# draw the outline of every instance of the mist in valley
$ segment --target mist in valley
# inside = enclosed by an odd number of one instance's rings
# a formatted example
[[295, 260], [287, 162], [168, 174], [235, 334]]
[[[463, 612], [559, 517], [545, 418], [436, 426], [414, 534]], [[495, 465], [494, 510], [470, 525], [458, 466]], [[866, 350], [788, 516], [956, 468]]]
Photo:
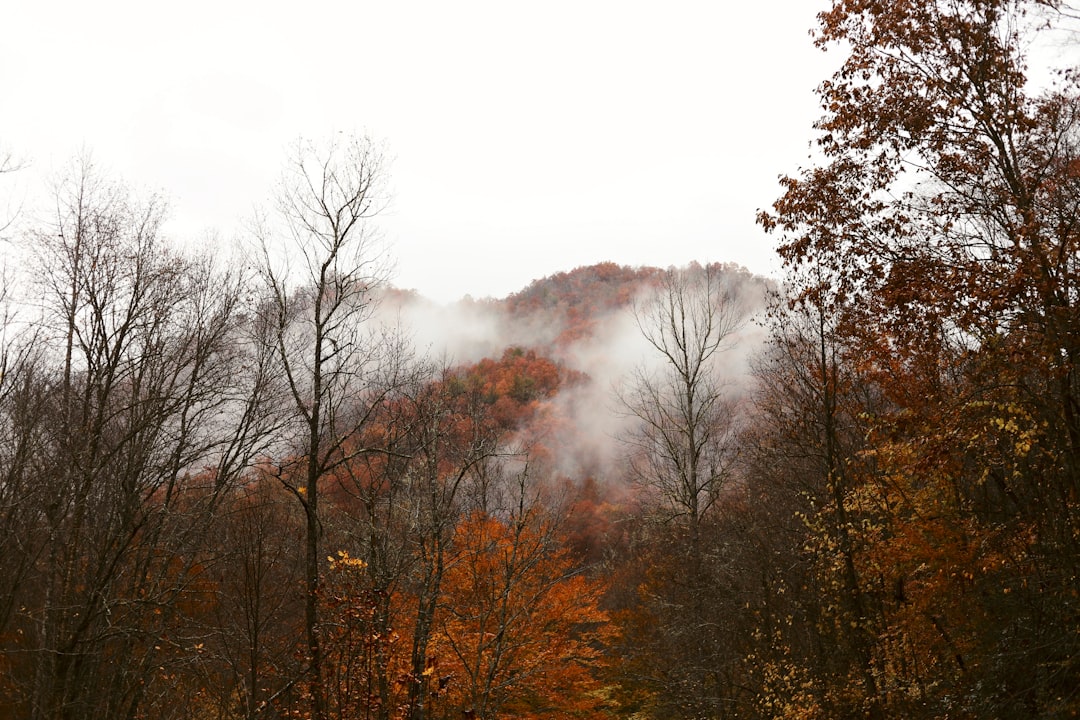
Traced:
[[[620, 394], [636, 373], [654, 375], [668, 371], [667, 362], [648, 342], [642, 331], [640, 310], [656, 296], [655, 278], [663, 272], [704, 272], [701, 264], [692, 263], [679, 268], [621, 268], [642, 278], [627, 284], [626, 297], [612, 306], [585, 311], [585, 317], [568, 317], [568, 310], [577, 312], [573, 297], [559, 305], [514, 311], [515, 294], [505, 298], [464, 299], [443, 305], [426, 299], [419, 292], [390, 290], [381, 297], [375, 319], [388, 326], [397, 327], [419, 355], [427, 355], [451, 366], [472, 364], [484, 358], [499, 358], [507, 348], [517, 347], [539, 352], [581, 376], [561, 389], [555, 397], [545, 401], [544, 411], [558, 418], [549, 435], [541, 439], [554, 465], [552, 472], [578, 483], [589, 477], [601, 481], [619, 498], [627, 493], [625, 436], [640, 422], [619, 401]], [[750, 362], [768, 337], [763, 318], [769, 294], [775, 292], [775, 283], [738, 267], [716, 264], [711, 268], [722, 276], [723, 301], [738, 308], [739, 322], [707, 369], [719, 379], [736, 414], [753, 385]], [[518, 294], [541, 291], [550, 279], [540, 277]], [[564, 275], [588, 275], [589, 267], [568, 270]]]

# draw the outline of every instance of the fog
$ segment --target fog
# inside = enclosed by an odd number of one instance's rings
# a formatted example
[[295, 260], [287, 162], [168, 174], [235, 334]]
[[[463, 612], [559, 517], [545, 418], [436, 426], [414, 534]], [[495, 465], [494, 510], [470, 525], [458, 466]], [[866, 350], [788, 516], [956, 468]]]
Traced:
[[[587, 477], [606, 478], [619, 473], [626, 447], [621, 440], [637, 421], [619, 400], [619, 394], [634, 373], [656, 374], [665, 370], [663, 359], [644, 337], [634, 308], [649, 300], [652, 286], [643, 286], [629, 304], [594, 315], [590, 332], [574, 335], [569, 342], [559, 342], [568, 325], [565, 315], [551, 309], [510, 315], [507, 299], [466, 299], [450, 304], [436, 303], [411, 292], [389, 292], [379, 307], [379, 320], [402, 327], [418, 354], [444, 359], [451, 365], [461, 365], [501, 356], [506, 348], [516, 346], [536, 351], [585, 376], [581, 382], [564, 385], [557, 396], [547, 401], [543, 410], [552, 416], [548, 435], [539, 441], [552, 452], [550, 460], [556, 473], [577, 480]], [[731, 400], [738, 401], [748, 390], [751, 357], [761, 346], [767, 333], [760, 319], [772, 282], [743, 272], [725, 272], [724, 283], [729, 299], [740, 307], [742, 319], [712, 363], [712, 369]]]

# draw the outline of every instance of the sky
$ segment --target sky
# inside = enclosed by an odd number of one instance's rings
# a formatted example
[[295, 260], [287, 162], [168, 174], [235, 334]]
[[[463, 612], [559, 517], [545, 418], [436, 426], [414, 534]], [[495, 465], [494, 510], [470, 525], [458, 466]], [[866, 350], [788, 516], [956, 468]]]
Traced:
[[227, 243], [241, 237], [256, 208], [267, 206], [290, 144], [300, 136], [317, 139], [339, 132], [367, 134], [385, 149], [392, 201], [376, 222], [395, 260], [394, 284], [443, 303], [463, 297], [504, 297], [541, 277], [602, 261], [664, 267], [697, 262], [735, 262], [763, 275], [779, 276], [773, 241], [754, 224], [755, 213], [779, 196], [778, 176], [806, 164], [819, 107], [812, 90], [841, 60], [814, 48], [808, 33], [826, 2], [799, 0], [760, 2], [586, 0], [525, 3], [511, 0], [298, 2], [201, 0], [179, 3], [38, 0], [6, 3], [0, 14], [0, 145], [24, 161], [24, 169], [0, 183], [0, 199], [30, 222], [42, 188], [80, 152], [140, 192], [162, 192], [170, 199], [169, 233], [179, 241]]

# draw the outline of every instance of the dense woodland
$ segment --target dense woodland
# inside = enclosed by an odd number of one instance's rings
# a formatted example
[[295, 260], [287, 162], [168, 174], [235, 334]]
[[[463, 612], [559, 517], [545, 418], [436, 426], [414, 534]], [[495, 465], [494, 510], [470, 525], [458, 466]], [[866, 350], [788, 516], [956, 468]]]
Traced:
[[[182, 249], [161, 231], [167, 209], [79, 159], [55, 188], [47, 212], [0, 220], [8, 264], [0, 375], [0, 717], [42, 719], [425, 718], [1066, 718], [1080, 716], [1080, 102], [1075, 67], [1034, 74], [1026, 53], [1043, 38], [1068, 48], [1076, 12], [1051, 0], [833, 1], [813, 37], [843, 62], [818, 88], [823, 111], [808, 166], [782, 178], [782, 195], [758, 217], [786, 264], [779, 284], [728, 265], [630, 269], [610, 262], [541, 279], [509, 298], [462, 302], [510, 341], [481, 357], [456, 358], [420, 348], [392, 310], [424, 302], [391, 286], [376, 229], [387, 171], [373, 145], [362, 138], [295, 145], [268, 213], [252, 224], [241, 258]], [[623, 372], [599, 360], [621, 356]]]

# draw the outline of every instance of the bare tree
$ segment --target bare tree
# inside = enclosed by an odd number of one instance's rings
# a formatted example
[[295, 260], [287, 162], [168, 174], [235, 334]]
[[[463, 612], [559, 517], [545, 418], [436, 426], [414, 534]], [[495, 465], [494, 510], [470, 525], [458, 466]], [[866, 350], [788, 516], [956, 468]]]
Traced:
[[655, 292], [634, 306], [639, 331], [658, 362], [640, 366], [619, 398], [636, 426], [624, 438], [630, 449], [629, 468], [632, 479], [652, 493], [648, 500], [656, 507], [658, 523], [643, 528], [651, 537], [649, 544], [654, 572], [651, 582], [642, 584], [637, 601], [650, 629], [627, 651], [641, 656], [661, 701], [700, 717], [724, 717], [733, 704], [724, 677], [727, 654], [715, 611], [730, 592], [727, 579], [728, 552], [718, 545], [714, 531], [725, 486], [732, 473], [735, 456], [735, 403], [727, 391], [722, 357], [745, 321], [746, 312], [721, 268], [692, 265], [684, 270], [670, 270], [662, 276]]
[[637, 428], [624, 438], [632, 448], [630, 468], [634, 479], [654, 490], [673, 515], [685, 519], [692, 531], [716, 502], [730, 471], [733, 408], [724, 387], [725, 381], [718, 361], [721, 353], [732, 345], [732, 337], [745, 322], [745, 313], [737, 298], [725, 287], [723, 275], [714, 267], [692, 266], [685, 270], [668, 270], [655, 292], [633, 308], [639, 330], [659, 361], [658, 370], [652, 362], [636, 369], [629, 387], [621, 393], [620, 402], [631, 417], [638, 421]]
[[[15, 156], [11, 150], [0, 147], [0, 176], [17, 171], [23, 167], [23, 163]], [[0, 216], [0, 239], [5, 239], [3, 233], [9, 229], [13, 224], [18, 213], [17, 210], [12, 212], [6, 212], [4, 216]]]
[[295, 649], [302, 646], [304, 594], [302, 588], [302, 562], [292, 549], [302, 544], [303, 522], [301, 510], [278, 484], [256, 475], [243, 489], [232, 494], [227, 512], [220, 515], [213, 541], [221, 553], [213, 572], [219, 595], [205, 629], [208, 638], [198, 670], [222, 717], [243, 717], [251, 720], [272, 715], [271, 706], [281, 698], [288, 698], [298, 676]]
[[383, 346], [368, 330], [376, 289], [386, 278], [387, 266], [369, 222], [385, 202], [383, 157], [367, 138], [336, 138], [321, 146], [300, 139], [285, 171], [277, 199], [277, 212], [283, 243], [275, 242], [266, 227], [259, 230], [262, 255], [260, 270], [267, 293], [266, 326], [276, 347], [278, 369], [286, 384], [292, 419], [286, 438], [289, 452], [275, 469], [278, 477], [302, 505], [305, 515], [305, 622], [312, 715], [317, 720], [327, 717], [318, 611], [321, 523], [319, 501], [320, 482], [329, 472], [352, 459], [345, 442], [364, 425], [386, 384], [371, 382], [384, 368]]
[[205, 550], [204, 535], [226, 482], [208, 467], [233, 473], [236, 463], [219, 464], [230, 446], [234, 459], [251, 456], [247, 438], [238, 440], [223, 417], [238, 421], [236, 381], [244, 375], [242, 358], [232, 344], [242, 293], [242, 276], [223, 272], [211, 259], [186, 257], [169, 250], [159, 233], [164, 207], [160, 200], [136, 201], [118, 184], [104, 181], [84, 159], [57, 189], [55, 221], [33, 234], [41, 316], [32, 323], [35, 347], [4, 345], [10, 361], [2, 380], [5, 429], [2, 456], [4, 527], [0, 533], [14, 573], [0, 635], [17, 650], [5, 699], [30, 718], [136, 716], [144, 711], [165, 718], [166, 707], [150, 709], [171, 682], [166, 671], [177, 659], [184, 633], [177, 633], [180, 599], [190, 595]]

